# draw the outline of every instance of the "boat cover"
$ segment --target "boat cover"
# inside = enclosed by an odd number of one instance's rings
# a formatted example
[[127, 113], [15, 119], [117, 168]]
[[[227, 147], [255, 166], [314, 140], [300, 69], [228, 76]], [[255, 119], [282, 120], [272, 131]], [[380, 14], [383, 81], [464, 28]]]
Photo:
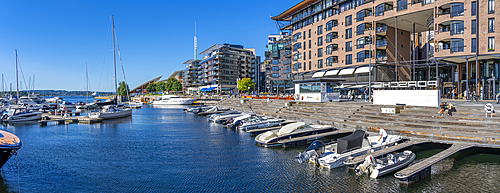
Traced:
[[278, 131], [278, 135], [280, 136], [282, 135], [291, 133], [297, 129], [305, 125], [307, 125], [303, 122], [298, 122], [296, 123], [292, 123], [284, 126]]
[[344, 151], [347, 150], [358, 147], [359, 148], [361, 148], [364, 136], [365, 136], [365, 131], [361, 130], [356, 130], [351, 134], [345, 137], [337, 139], [337, 153], [340, 154]]
[[316, 140], [306, 149], [306, 152], [311, 150], [315, 150], [320, 147], [324, 147], [325, 145], [322, 141]]

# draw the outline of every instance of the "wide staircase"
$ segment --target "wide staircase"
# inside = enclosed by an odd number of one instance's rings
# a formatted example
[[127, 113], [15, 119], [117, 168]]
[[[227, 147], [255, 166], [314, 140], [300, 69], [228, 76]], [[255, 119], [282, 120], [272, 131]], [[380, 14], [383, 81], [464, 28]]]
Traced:
[[473, 141], [482, 144], [500, 145], [500, 117], [485, 117], [485, 113], [482, 107], [456, 107], [458, 112], [454, 112], [452, 116], [442, 115], [438, 114], [440, 108], [436, 107], [421, 107], [407, 106], [400, 110], [400, 114], [385, 114], [381, 113], [381, 107], [395, 107], [391, 106], [374, 105], [362, 102], [343, 102], [321, 103], [297, 103], [293, 101], [275, 100], [248, 100], [240, 101], [243, 99], [223, 99], [218, 105], [245, 112], [253, 112], [257, 114], [283, 118], [301, 121], [311, 124], [334, 124], [338, 129], [347, 128], [351, 129], [359, 126], [365, 128], [370, 131], [374, 131], [377, 126], [385, 129], [389, 133], [428, 138], [436, 140], [450, 140]]

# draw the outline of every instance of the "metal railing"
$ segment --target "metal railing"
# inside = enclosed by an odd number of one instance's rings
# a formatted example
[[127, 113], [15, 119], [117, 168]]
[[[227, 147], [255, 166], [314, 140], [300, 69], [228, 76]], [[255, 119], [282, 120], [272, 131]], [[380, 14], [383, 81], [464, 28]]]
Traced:
[[380, 26], [382, 27], [377, 27], [376, 29], [376, 33], [380, 33], [387, 32], [387, 26]]
[[376, 48], [382, 47], [386, 47], [387, 45], [387, 40], [377, 40], [376, 43]]

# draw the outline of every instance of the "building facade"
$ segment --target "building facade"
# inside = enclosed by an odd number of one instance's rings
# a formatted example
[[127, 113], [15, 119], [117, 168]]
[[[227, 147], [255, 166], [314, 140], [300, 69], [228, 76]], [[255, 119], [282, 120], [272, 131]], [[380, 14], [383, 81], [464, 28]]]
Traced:
[[[363, 85], [368, 83], [368, 71], [372, 74], [371, 81], [385, 82], [394, 81], [437, 81], [445, 97], [453, 90], [458, 94], [467, 89], [478, 92], [485, 99], [491, 98], [498, 92], [499, 64], [500, 55], [499, 44], [499, 32], [494, 28], [500, 24], [498, 11], [500, 4], [497, 0], [483, 0], [479, 1], [465, 0], [305, 0], [271, 19], [287, 24], [280, 29], [292, 31], [292, 69], [295, 79], [303, 79], [323, 77], [337, 77], [344, 78], [347, 85]], [[368, 66], [374, 66], [371, 70]]]
[[216, 93], [221, 93], [228, 94], [238, 92], [237, 85], [237, 81], [243, 78], [251, 78], [255, 83], [255, 69], [256, 65], [255, 56], [255, 49], [245, 49], [242, 45], [222, 44], [215, 44], [199, 54], [206, 55], [198, 63], [197, 79], [199, 83], [196, 88], [200, 91], [204, 91]]
[[292, 73], [292, 62], [291, 58], [292, 56], [291, 43], [290, 45], [291, 36], [289, 32], [283, 32], [278, 35], [268, 35], [268, 44], [265, 46], [269, 49], [265, 53], [265, 63], [264, 61], [266, 76], [266, 91], [270, 93], [282, 93], [293, 88], [292, 81], [293, 80]]

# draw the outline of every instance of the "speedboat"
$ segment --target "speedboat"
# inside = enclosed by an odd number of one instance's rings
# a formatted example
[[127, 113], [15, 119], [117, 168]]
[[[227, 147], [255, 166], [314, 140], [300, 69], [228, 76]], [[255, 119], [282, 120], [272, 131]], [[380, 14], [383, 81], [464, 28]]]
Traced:
[[267, 131], [256, 136], [255, 141], [259, 144], [266, 147], [282, 145], [282, 142], [293, 138], [309, 136], [334, 131], [334, 129], [332, 126], [324, 125], [308, 125], [303, 122], [295, 122], [297, 123], [292, 123], [284, 126], [278, 130]]
[[22, 141], [15, 135], [11, 133], [6, 131], [0, 130], [0, 169], [5, 164], [12, 155], [16, 155], [18, 149], [20, 149], [22, 145]]
[[155, 105], [189, 105], [194, 103], [194, 99], [188, 98], [182, 98], [176, 95], [161, 95], [163, 96], [159, 97], [155, 100], [154, 100], [152, 104]]
[[234, 117], [238, 117], [242, 115], [242, 113], [237, 111], [227, 111], [222, 113], [210, 115], [207, 119], [207, 121], [216, 123], [220, 123], [224, 121]]
[[199, 105], [197, 106], [195, 106], [184, 109], [184, 112], [191, 112], [195, 113], [193, 112], [203, 111], [213, 108], [213, 106]]
[[54, 98], [49, 98], [45, 99], [46, 102], [51, 103], [60, 103], [64, 100], [60, 97], [52, 97]]
[[16, 122], [18, 123], [21, 122], [36, 121], [41, 120], [42, 116], [42, 112], [38, 111], [32, 111], [25, 109], [27, 108], [16, 106], [11, 106], [2, 116], [0, 120], [11, 123]]
[[58, 105], [60, 106], [58, 107], [63, 108], [76, 108], [77, 104], [65, 101], [64, 101]]
[[318, 141], [313, 142], [305, 152], [299, 154], [297, 160], [300, 163], [304, 162], [308, 160], [313, 163], [320, 166], [330, 169], [345, 166], [344, 162], [349, 158], [357, 157], [363, 155], [395, 145], [402, 140], [402, 136], [390, 135], [389, 134], [385, 142], [378, 141], [380, 136], [367, 136], [365, 130], [355, 130], [353, 133], [345, 137], [339, 138], [336, 143], [328, 144]]
[[229, 128], [234, 129], [242, 123], [242, 122], [253, 118], [254, 119], [255, 119], [254, 115], [250, 114], [244, 114], [240, 116], [232, 118], [224, 122], [221, 123], [224, 124], [226, 128]]
[[111, 119], [120, 118], [130, 116], [132, 115], [132, 109], [128, 107], [113, 105], [107, 105], [109, 106], [104, 106], [100, 111], [96, 112], [91, 112], [89, 116], [91, 118]]
[[371, 155], [366, 157], [364, 163], [358, 166], [355, 170], [357, 175], [368, 174], [372, 178], [376, 178], [390, 173], [395, 172], [403, 168], [412, 163], [416, 156], [412, 151], [407, 150], [399, 153], [392, 154], [388, 154], [381, 158], [375, 158]]
[[286, 120], [282, 119], [279, 119], [274, 118], [270, 119], [262, 119], [251, 121], [246, 122], [238, 126], [237, 125], [237, 129], [244, 131], [255, 129], [265, 128], [270, 127], [281, 126], [284, 122]]

